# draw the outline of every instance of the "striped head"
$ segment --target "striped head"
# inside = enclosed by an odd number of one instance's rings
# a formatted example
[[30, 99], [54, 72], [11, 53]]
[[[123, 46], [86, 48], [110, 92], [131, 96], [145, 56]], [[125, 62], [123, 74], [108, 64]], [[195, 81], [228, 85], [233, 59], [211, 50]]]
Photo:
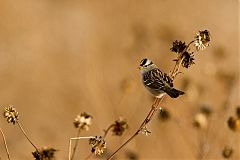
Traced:
[[157, 67], [156, 66], [150, 59], [149, 59], [145, 58], [141, 60], [139, 68], [141, 73], [145, 73]]

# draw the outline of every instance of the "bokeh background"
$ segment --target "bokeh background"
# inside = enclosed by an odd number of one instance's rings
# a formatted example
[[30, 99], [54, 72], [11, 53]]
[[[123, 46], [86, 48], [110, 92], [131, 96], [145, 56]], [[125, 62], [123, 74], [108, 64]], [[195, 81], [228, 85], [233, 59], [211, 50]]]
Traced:
[[[235, 108], [240, 105], [239, 92], [240, 88], [239, 77], [239, 0], [203, 0], [199, 1], [185, 0], [173, 1], [161, 0], [118, 0], [114, 1], [106, 0], [75, 0], [71, 1], [63, 0], [47, 0], [35, 1], [23, 0], [19, 1], [11, 0], [0, 0], [0, 101], [1, 111], [6, 105], [13, 104], [20, 114], [20, 121], [28, 134], [38, 147], [49, 146], [58, 149], [56, 156], [59, 160], [67, 159], [69, 138], [75, 136], [77, 131], [73, 126], [73, 121], [77, 114], [85, 111], [93, 115], [93, 122], [90, 130], [82, 133], [81, 136], [101, 135], [106, 128], [121, 115], [128, 120], [129, 128], [122, 137], [118, 137], [109, 135], [107, 139], [107, 152], [101, 158], [105, 158], [134, 133], [150, 109], [153, 99], [141, 84], [139, 72], [137, 68], [141, 59], [147, 57], [151, 59], [164, 71], [168, 73], [174, 66], [173, 59], [177, 56], [169, 50], [174, 40], [191, 41], [198, 30], [208, 29], [211, 33], [212, 39], [211, 44], [206, 50], [196, 53], [195, 64], [188, 69], [183, 69], [184, 74], [179, 75], [175, 83], [176, 88], [183, 90], [187, 93], [177, 99], [166, 98], [161, 105], [169, 111], [170, 117], [168, 121], [162, 121], [157, 115], [147, 128], [152, 132], [150, 136], [140, 135], [122, 150], [114, 159], [164, 159], [168, 160], [179, 159], [223, 159], [222, 152], [225, 146], [231, 146], [234, 151], [231, 159], [240, 159], [240, 139], [239, 132], [234, 132], [228, 128], [227, 121], [230, 116], [235, 116]], [[0, 126], [4, 131], [12, 158], [21, 160], [33, 159], [31, 153], [34, 149], [27, 141], [17, 127], [7, 123], [1, 115]], [[204, 129], [193, 127], [193, 121], [201, 106], [207, 106], [212, 113], [207, 122], [208, 126]], [[84, 139], [79, 145], [75, 159], [82, 159], [90, 153], [90, 147]], [[0, 144], [0, 159], [7, 159], [3, 144], [2, 138]]]

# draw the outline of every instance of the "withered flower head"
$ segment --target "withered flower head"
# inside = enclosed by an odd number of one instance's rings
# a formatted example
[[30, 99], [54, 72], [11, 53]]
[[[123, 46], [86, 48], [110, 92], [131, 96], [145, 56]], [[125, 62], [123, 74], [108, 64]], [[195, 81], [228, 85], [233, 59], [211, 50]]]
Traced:
[[126, 119], [124, 119], [121, 117], [117, 120], [116, 120], [113, 126], [113, 127], [112, 131], [114, 135], [119, 136], [121, 136], [123, 133], [128, 127], [128, 125]]
[[177, 40], [173, 42], [173, 46], [169, 49], [173, 52], [180, 53], [184, 51], [184, 49], [188, 46], [186, 46], [185, 42], [179, 41]]
[[208, 122], [206, 114], [202, 113], [197, 113], [194, 117], [193, 124], [195, 127], [205, 129], [203, 128], [207, 128], [208, 124]]
[[164, 108], [161, 108], [160, 112], [159, 113], [159, 119], [162, 121], [166, 121], [170, 119], [170, 114], [168, 110]]
[[194, 57], [193, 59], [194, 55], [193, 53], [190, 53], [186, 51], [186, 52], [183, 53], [181, 57], [182, 61], [182, 63], [181, 63], [183, 67], [187, 68], [194, 64], [195, 64], [194, 61]]
[[96, 155], [101, 155], [104, 151], [104, 150], [106, 147], [106, 143], [102, 136], [97, 136], [94, 138], [90, 138], [89, 140], [89, 144], [91, 147], [91, 152], [95, 154]]
[[208, 45], [209, 47], [210, 38], [210, 34], [208, 30], [203, 30], [205, 31], [200, 31], [196, 34], [195, 38], [194, 43], [195, 46], [198, 51], [200, 50], [204, 50]]
[[88, 114], [85, 112], [82, 113], [75, 118], [73, 123], [76, 128], [80, 128], [82, 130], [89, 130], [89, 128], [91, 124], [92, 116]]
[[222, 152], [222, 156], [225, 158], [230, 158], [231, 157], [233, 153], [233, 149], [231, 147], [227, 146], [226, 145]]
[[229, 117], [228, 122], [227, 120], [228, 126], [229, 128], [234, 131], [240, 130], [240, 118]]
[[32, 154], [35, 159], [36, 160], [53, 160], [55, 159], [55, 155], [54, 155], [57, 150], [53, 148], [44, 147], [40, 149], [39, 150], [39, 151], [32, 152]]
[[6, 106], [4, 110], [3, 116], [5, 117], [3, 118], [6, 118], [8, 123], [10, 123], [14, 124], [18, 121], [18, 117], [19, 115], [15, 108], [11, 105], [7, 106]]

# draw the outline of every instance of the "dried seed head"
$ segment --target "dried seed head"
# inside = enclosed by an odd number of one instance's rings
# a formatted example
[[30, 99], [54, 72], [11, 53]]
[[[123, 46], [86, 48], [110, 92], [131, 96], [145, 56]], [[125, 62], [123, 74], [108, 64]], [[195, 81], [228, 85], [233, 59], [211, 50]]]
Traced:
[[225, 158], [230, 158], [231, 157], [233, 153], [233, 149], [231, 147], [227, 146], [225, 146], [222, 152], [222, 156]]
[[181, 63], [183, 67], [188, 68], [192, 65], [195, 64], [194, 61], [194, 54], [192, 53], [190, 53], [186, 51], [182, 54], [181, 59], [182, 59], [182, 63]]
[[187, 46], [186, 46], [185, 42], [179, 41], [177, 40], [173, 42], [173, 46], [169, 49], [173, 52], [180, 53], [184, 51]]
[[97, 136], [94, 138], [90, 138], [89, 140], [89, 144], [91, 147], [91, 152], [95, 154], [95, 155], [99, 155], [103, 154], [104, 150], [106, 147], [106, 143], [102, 136]]
[[14, 124], [18, 121], [18, 117], [19, 115], [15, 108], [11, 105], [7, 106], [6, 106], [4, 110], [3, 116], [5, 117], [3, 118], [6, 118], [8, 123], [10, 123]]
[[170, 113], [167, 109], [163, 108], [162, 107], [159, 113], [159, 119], [162, 121], [166, 121], [170, 119]]
[[126, 119], [124, 119], [121, 117], [117, 120], [116, 120], [113, 126], [113, 127], [112, 131], [114, 135], [119, 136], [121, 136], [123, 133], [128, 127], [128, 125]]
[[90, 124], [91, 126], [92, 116], [88, 114], [85, 112], [82, 113], [75, 118], [73, 123], [76, 128], [80, 128], [82, 130], [89, 130]]
[[54, 155], [57, 150], [53, 148], [44, 147], [40, 149], [39, 150], [39, 151], [32, 152], [32, 154], [35, 159], [36, 160], [55, 160], [55, 155]]
[[195, 46], [198, 51], [200, 50], [204, 50], [208, 45], [209, 47], [210, 38], [210, 34], [208, 30], [203, 30], [205, 31], [200, 31], [196, 34], [195, 38], [194, 43]]
[[205, 114], [201, 113], [197, 113], [194, 117], [193, 125], [198, 128], [207, 128], [208, 124], [207, 116]]
[[240, 130], [240, 118], [229, 117], [228, 122], [227, 120], [228, 126], [231, 130], [236, 131]]

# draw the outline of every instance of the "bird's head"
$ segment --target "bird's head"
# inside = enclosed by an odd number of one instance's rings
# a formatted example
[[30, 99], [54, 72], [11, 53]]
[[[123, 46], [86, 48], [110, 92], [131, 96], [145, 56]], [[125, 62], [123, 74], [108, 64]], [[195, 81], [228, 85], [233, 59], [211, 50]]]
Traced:
[[139, 67], [138, 67], [141, 73], [144, 73], [149, 71], [157, 67], [156, 66], [150, 59], [149, 59], [145, 58], [141, 60]]

